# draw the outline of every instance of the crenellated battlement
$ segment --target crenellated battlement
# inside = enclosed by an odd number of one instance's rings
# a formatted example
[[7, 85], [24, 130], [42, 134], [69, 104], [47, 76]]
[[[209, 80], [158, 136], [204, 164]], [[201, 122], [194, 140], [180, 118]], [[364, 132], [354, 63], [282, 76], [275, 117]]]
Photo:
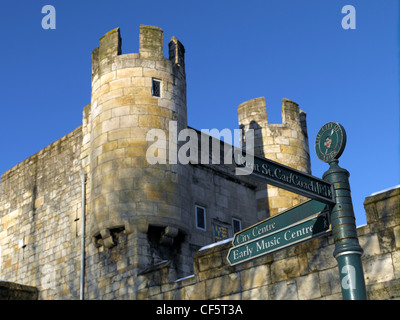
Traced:
[[168, 59], [164, 58], [163, 51], [163, 31], [160, 27], [140, 25], [139, 42], [139, 53], [122, 54], [121, 45], [122, 47], [122, 41], [119, 27], [108, 32], [99, 39], [100, 45], [93, 50], [92, 55], [92, 79], [97, 80], [96, 76], [100, 76], [111, 71], [127, 67], [153, 67], [158, 61], [157, 65], [161, 64], [165, 64], [168, 60], [179, 69], [184, 72], [184, 55], [185, 51], [184, 47], [176, 37], [172, 37], [169, 44], [169, 55]]
[[160, 27], [140, 25], [140, 30], [139, 45], [140, 43], [139, 51], [140, 57], [144, 59], [148, 59], [161, 60], [163, 57], [163, 31]]
[[[268, 119], [267, 115], [265, 98], [263, 97], [252, 99], [241, 103], [238, 107], [239, 121], [240, 125], [248, 126], [250, 122], [257, 122], [261, 126], [268, 124]], [[283, 98], [281, 107], [282, 121], [282, 125], [290, 126], [298, 124], [301, 125], [301, 121], [305, 121], [304, 111], [300, 110], [297, 103], [289, 99]]]
[[109, 63], [113, 57], [121, 54], [121, 44], [120, 29], [116, 28], [103, 35], [99, 40], [100, 46], [95, 48], [92, 53], [92, 75], [99, 73], [107, 72]]
[[281, 112], [282, 114], [282, 124], [287, 125], [291, 125], [300, 123], [300, 113], [302, 112], [299, 108], [297, 103], [291, 100], [284, 98], [282, 100]]

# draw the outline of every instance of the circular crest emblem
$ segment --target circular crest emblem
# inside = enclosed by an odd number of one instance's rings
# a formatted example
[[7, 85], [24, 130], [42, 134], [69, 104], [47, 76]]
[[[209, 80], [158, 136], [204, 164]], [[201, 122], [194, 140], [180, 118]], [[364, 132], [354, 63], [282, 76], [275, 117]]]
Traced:
[[328, 163], [335, 159], [339, 158], [343, 152], [346, 144], [346, 133], [342, 125], [338, 123], [333, 122], [329, 122], [322, 127], [319, 131], [316, 138], [315, 144], [315, 148], [316, 154], [320, 160]]

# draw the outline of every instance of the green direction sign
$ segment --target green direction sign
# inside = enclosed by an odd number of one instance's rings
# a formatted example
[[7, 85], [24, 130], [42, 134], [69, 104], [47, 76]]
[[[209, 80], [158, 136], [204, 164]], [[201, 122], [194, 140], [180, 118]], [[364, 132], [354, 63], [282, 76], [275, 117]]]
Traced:
[[236, 247], [232, 247], [229, 251], [227, 259], [232, 266], [266, 254], [271, 253], [284, 248], [321, 236], [331, 231], [328, 211], [320, 214], [278, 230], [266, 236], [259, 238]]
[[234, 246], [240, 245], [268, 235], [288, 226], [314, 215], [322, 212], [328, 210], [328, 206], [325, 204], [315, 200], [310, 200], [291, 208], [277, 215], [259, 222], [252, 226], [240, 231], [235, 234], [232, 242]]
[[[334, 195], [332, 191], [332, 184], [328, 182], [313, 176], [265, 158], [254, 156], [254, 163], [245, 163], [245, 160], [238, 162], [244, 164], [240, 165], [235, 162], [236, 167], [247, 169], [245, 167], [252, 169], [252, 176], [259, 177], [267, 181], [267, 183], [307, 197], [328, 204], [335, 204]], [[240, 154], [241, 150], [237, 152], [240, 158], [242, 158]]]

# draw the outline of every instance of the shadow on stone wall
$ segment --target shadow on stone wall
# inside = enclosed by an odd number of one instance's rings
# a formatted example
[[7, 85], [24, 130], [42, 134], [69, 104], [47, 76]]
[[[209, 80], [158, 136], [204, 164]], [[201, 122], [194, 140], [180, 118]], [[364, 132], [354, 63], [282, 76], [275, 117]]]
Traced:
[[37, 300], [38, 298], [38, 289], [35, 287], [23, 285], [6, 281], [0, 281], [0, 300]]

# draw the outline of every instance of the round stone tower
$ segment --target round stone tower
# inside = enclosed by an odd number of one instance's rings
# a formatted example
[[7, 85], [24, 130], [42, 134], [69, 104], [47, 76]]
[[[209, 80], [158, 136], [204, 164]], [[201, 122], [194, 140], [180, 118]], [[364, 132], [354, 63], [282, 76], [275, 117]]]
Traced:
[[[269, 124], [267, 117], [265, 98], [261, 97], [244, 102], [238, 106], [239, 125], [245, 132], [249, 129], [254, 129], [254, 148], [255, 155], [267, 158], [306, 173], [311, 173], [308, 138], [305, 112], [299, 109], [298, 104], [288, 99], [283, 99], [281, 108], [282, 116], [282, 124]], [[268, 186], [265, 193], [259, 192], [258, 203], [259, 217], [262, 218], [264, 214], [269, 217], [306, 200], [306, 198], [285, 190], [271, 186]]]
[[[90, 120], [89, 184], [90, 188], [89, 203], [90, 208], [87, 229], [96, 246], [112, 247], [116, 244], [115, 235], [124, 230], [128, 234], [136, 232], [146, 239], [149, 228], [156, 227], [164, 244], [172, 243], [180, 232], [185, 232], [189, 215], [187, 209], [188, 175], [185, 166], [179, 166], [168, 161], [168, 149], [169, 128], [180, 130], [187, 127], [186, 84], [184, 57], [184, 47], [174, 36], [169, 43], [169, 60], [163, 57], [163, 31], [157, 27], [140, 25], [140, 46], [139, 53], [129, 54], [121, 54], [121, 40], [119, 28], [112, 30], [100, 38], [100, 45], [92, 52], [92, 86]], [[167, 145], [165, 164], [151, 164], [147, 161], [146, 152], [153, 141], [148, 141], [147, 134], [152, 129], [159, 129], [165, 132]]]

